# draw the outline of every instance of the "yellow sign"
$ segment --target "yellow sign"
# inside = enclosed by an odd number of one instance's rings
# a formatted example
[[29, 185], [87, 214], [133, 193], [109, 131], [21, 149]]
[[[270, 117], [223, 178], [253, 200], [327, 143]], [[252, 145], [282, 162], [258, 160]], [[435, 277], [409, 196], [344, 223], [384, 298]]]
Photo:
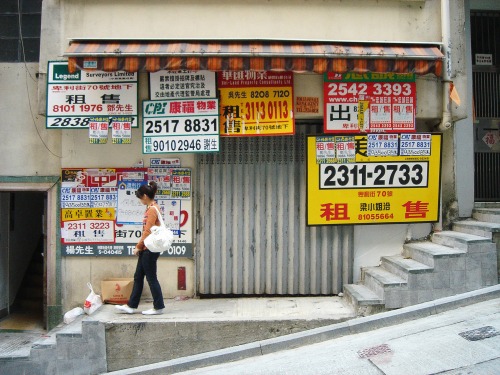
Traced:
[[88, 219], [111, 220], [115, 220], [115, 208], [74, 208], [70, 209], [61, 209], [61, 221], [90, 220]]
[[441, 163], [441, 134], [399, 134], [397, 141], [392, 134], [354, 135], [353, 145], [355, 152], [355, 162], [321, 164], [324, 159], [324, 137], [307, 136], [307, 225], [372, 224], [420, 222], [435, 222], [439, 220]]
[[220, 95], [220, 136], [258, 136], [281, 135], [291, 135], [295, 133], [295, 128], [293, 114], [293, 74], [289, 72], [243, 72], [239, 73], [229, 72], [223, 72], [218, 74], [218, 88]]

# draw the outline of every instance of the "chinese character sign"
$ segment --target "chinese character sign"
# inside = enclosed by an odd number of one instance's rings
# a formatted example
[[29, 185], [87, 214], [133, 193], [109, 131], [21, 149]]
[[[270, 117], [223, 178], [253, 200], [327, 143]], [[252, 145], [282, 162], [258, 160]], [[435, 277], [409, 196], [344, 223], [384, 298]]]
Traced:
[[[134, 247], [142, 235], [142, 225], [145, 207], [136, 197], [135, 192], [141, 185], [153, 180], [158, 182], [159, 188], [155, 197], [162, 213], [165, 223], [174, 231], [175, 239], [171, 247], [163, 253], [166, 257], [191, 257], [193, 252], [192, 239], [191, 169], [180, 167], [180, 161], [176, 159], [158, 159], [154, 166], [149, 168], [105, 168], [99, 169], [73, 168], [63, 169], [61, 176], [61, 239], [63, 256], [132, 256]], [[168, 163], [169, 168], [160, 168], [155, 165]]]
[[[355, 146], [355, 159], [346, 159], [339, 156], [333, 157], [333, 152], [325, 153], [324, 148], [339, 150], [339, 144], [344, 147], [347, 140], [339, 137], [311, 136], [307, 137], [307, 225], [369, 224], [421, 222], [435, 222], [439, 220], [440, 194], [441, 143], [441, 134], [411, 134], [377, 134], [376, 138], [371, 135], [353, 135], [354, 141], [346, 144]], [[421, 150], [414, 153], [418, 143]]]
[[215, 72], [209, 71], [165, 71], [163, 70], [149, 74], [150, 99], [155, 100], [188, 98], [216, 98]]
[[224, 71], [218, 73], [218, 87], [220, 94], [220, 118], [221, 126], [220, 135], [225, 136], [258, 136], [281, 135], [291, 135], [295, 133], [295, 127], [293, 115], [293, 72], [252, 71]]
[[92, 71], [77, 71], [73, 73], [68, 73], [68, 62], [49, 62], [47, 77], [47, 109], [46, 128], [51, 129], [76, 129], [89, 128], [94, 117], [108, 118], [108, 124], [111, 124], [111, 118], [118, 116], [129, 116], [132, 127], [138, 127], [138, 86], [137, 73]]
[[415, 74], [379, 73], [348, 73], [344, 74], [334, 73], [326, 73], [324, 84], [324, 133], [338, 133], [411, 132], [415, 132], [416, 94]]
[[156, 153], [182, 153], [205, 152], [215, 152], [219, 150], [219, 132], [218, 99], [176, 99], [178, 100], [143, 101], [143, 153], [147, 154]]

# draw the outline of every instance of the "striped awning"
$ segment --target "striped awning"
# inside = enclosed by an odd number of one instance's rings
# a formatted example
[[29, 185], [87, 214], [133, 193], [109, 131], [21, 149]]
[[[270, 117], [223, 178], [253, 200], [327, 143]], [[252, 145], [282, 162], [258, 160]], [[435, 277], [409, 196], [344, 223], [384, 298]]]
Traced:
[[350, 72], [385, 72], [426, 74], [430, 73], [440, 76], [442, 72], [442, 63], [443, 55], [437, 45], [353, 43], [337, 43], [294, 41], [178, 41], [98, 40], [73, 40], [64, 54], [68, 59], [70, 73], [80, 69], [87, 70], [96, 69], [106, 71], [115, 71], [122, 70], [130, 72], [144, 71], [153, 72], [160, 70], [209, 70], [213, 71], [230, 70], [273, 70], [316, 73], [333, 72], [341, 73]]

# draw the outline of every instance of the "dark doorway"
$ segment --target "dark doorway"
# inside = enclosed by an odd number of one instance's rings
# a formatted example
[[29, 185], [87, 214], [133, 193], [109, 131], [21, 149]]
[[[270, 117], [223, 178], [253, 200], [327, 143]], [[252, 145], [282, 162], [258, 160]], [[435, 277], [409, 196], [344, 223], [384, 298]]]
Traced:
[[19, 330], [32, 330], [45, 329], [44, 307], [45, 303], [45, 271], [46, 227], [45, 223], [46, 201], [46, 192], [39, 192], [23, 191], [19, 192], [0, 192], [0, 214], [3, 218], [0, 222], [1, 258], [3, 265], [0, 271], [0, 277], [4, 287], [0, 289], [0, 300], [2, 304], [0, 308], [0, 329]]

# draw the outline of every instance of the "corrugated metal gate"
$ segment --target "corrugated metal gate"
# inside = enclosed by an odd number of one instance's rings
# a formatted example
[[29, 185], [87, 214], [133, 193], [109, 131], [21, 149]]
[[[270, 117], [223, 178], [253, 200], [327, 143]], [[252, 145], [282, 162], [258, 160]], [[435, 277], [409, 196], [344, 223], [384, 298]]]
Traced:
[[220, 153], [201, 154], [198, 159], [196, 188], [197, 214], [196, 258], [197, 294], [204, 295], [331, 295], [341, 293], [343, 284], [352, 282], [353, 226], [306, 227], [305, 222], [306, 192], [305, 129], [314, 130], [316, 125], [299, 126], [295, 136], [272, 137], [222, 138]]
[[[500, 190], [498, 186], [500, 179], [500, 143], [495, 143], [500, 133], [500, 48], [497, 38], [500, 28], [500, 11], [471, 11], [471, 43], [473, 63], [473, 93], [475, 121], [474, 125], [475, 141], [474, 145], [475, 153], [475, 201], [500, 201]], [[485, 65], [475, 60], [476, 54], [484, 54], [491, 57], [491, 61]]]

